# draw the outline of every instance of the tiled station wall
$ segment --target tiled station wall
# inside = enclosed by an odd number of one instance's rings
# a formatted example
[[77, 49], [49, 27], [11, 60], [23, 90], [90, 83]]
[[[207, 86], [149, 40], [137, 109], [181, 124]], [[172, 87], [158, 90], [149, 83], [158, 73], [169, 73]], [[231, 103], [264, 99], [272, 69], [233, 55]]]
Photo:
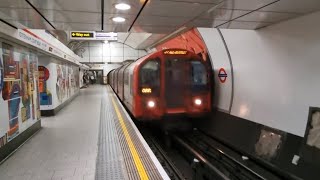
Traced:
[[147, 54], [145, 50], [137, 50], [127, 45], [121, 43], [115, 42], [104, 43], [101, 41], [89, 41], [82, 46], [83, 48], [83, 55], [82, 53], [83, 58], [82, 58], [81, 62], [88, 63], [97, 63], [95, 62], [104, 63], [120, 63], [126, 60], [130, 59], [135, 60]]

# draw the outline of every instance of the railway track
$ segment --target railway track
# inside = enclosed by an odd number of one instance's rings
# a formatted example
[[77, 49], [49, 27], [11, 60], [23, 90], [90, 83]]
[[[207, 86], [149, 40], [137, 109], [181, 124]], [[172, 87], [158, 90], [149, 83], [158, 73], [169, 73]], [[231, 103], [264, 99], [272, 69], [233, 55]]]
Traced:
[[189, 156], [194, 158], [194, 171], [195, 175], [194, 175], [193, 179], [203, 179], [244, 180], [264, 180], [266, 179], [279, 180], [284, 178], [278, 176], [267, 170], [249, 162], [247, 158], [245, 157], [236, 158], [227, 154], [223, 150], [218, 148], [213, 141], [213, 139], [200, 131], [195, 130], [189, 133], [179, 134], [172, 134], [173, 139], [176, 143], [180, 145], [180, 150], [188, 155], [185, 156]]
[[160, 139], [156, 137], [156, 135], [151, 132], [149, 128], [142, 126], [144, 125], [139, 125], [139, 129], [141, 133], [144, 137], [146, 141], [155, 155], [158, 159], [161, 164], [164, 168], [171, 180], [180, 180], [187, 179], [179, 169], [177, 168], [172, 159], [172, 157], [169, 157], [166, 151], [163, 147], [162, 149], [161, 140], [158, 140]]
[[[230, 149], [227, 147], [221, 148], [224, 146], [207, 134], [201, 131], [195, 130], [184, 133], [177, 133], [173, 132], [168, 134], [171, 143], [166, 142], [167, 138], [161, 138], [164, 136], [163, 132], [157, 132], [156, 128], [137, 124], [137, 126], [152, 150], [155, 154], [171, 179], [188, 179], [207, 180], [211, 179], [218, 180], [275, 180], [287, 179], [286, 178], [267, 169], [263, 166], [261, 166], [250, 159], [242, 155], [238, 152]], [[180, 158], [174, 157], [179, 155], [181, 159], [184, 159], [185, 163], [184, 163], [188, 168], [177, 166], [176, 159]], [[177, 152], [173, 155], [168, 151], [175, 151]], [[168, 143], [171, 146], [168, 148]]]

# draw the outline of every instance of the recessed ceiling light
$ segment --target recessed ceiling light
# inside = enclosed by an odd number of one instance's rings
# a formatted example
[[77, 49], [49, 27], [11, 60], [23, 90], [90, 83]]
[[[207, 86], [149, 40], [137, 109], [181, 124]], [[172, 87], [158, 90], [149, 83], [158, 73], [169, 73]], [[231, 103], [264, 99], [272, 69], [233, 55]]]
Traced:
[[123, 3], [118, 3], [120, 4], [116, 4], [115, 7], [116, 9], [123, 10], [127, 10], [131, 8], [131, 6], [127, 4]]
[[115, 22], [124, 22], [125, 20], [125, 18], [121, 17], [115, 17], [111, 19]]

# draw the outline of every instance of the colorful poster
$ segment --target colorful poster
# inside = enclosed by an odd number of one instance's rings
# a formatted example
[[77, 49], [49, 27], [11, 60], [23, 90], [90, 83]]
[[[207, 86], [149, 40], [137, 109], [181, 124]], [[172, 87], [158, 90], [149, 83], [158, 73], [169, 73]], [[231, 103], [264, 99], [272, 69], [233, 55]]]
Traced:
[[50, 75], [49, 71], [46, 67], [42, 66], [38, 66], [39, 78], [40, 81], [47, 81], [48, 80]]
[[9, 100], [15, 98], [17, 98], [21, 96], [20, 87], [20, 81], [6, 81], [5, 80], [3, 89], [2, 94], [2, 96], [4, 100]]
[[62, 63], [43, 63], [39, 62], [42, 64], [38, 67], [39, 77], [39, 81], [38, 88], [40, 93], [39, 95], [40, 101], [40, 105], [42, 105], [42, 108], [45, 109], [51, 108], [44, 105], [52, 105], [53, 109], [58, 106], [69, 98], [71, 97], [79, 91], [79, 67], [70, 64]]
[[38, 67], [39, 79], [39, 83], [40, 101], [40, 105], [52, 105], [52, 96], [51, 92], [47, 89], [47, 80], [49, 79], [50, 75], [49, 71], [46, 67], [42, 66], [40, 66]]
[[[36, 97], [36, 104], [37, 102], [36, 111], [37, 118], [39, 121], [41, 116], [40, 105], [40, 101], [39, 103], [40, 97], [40, 93], [35, 93], [37, 94]], [[36, 81], [36, 84], [38, 84], [38, 81]]]
[[3, 68], [2, 59], [0, 56], [0, 94], [2, 92], [3, 84]]
[[71, 95], [71, 91], [73, 86], [72, 85], [74, 81], [73, 79], [73, 75], [72, 68], [69, 66], [67, 66], [67, 77], [66, 81], [67, 85], [67, 97], [69, 98]]
[[62, 103], [64, 98], [66, 97], [67, 93], [68, 81], [67, 83], [66, 76], [66, 66], [60, 65], [59, 64], [55, 67], [57, 67], [57, 77], [56, 88], [56, 92], [59, 102]]
[[13, 80], [20, 79], [19, 66], [19, 62], [15, 60], [14, 59], [13, 50], [13, 46], [10, 45], [6, 43], [2, 43], [3, 53], [3, 57], [4, 75], [4, 81], [9, 80]]
[[14, 82], [15, 81], [11, 82], [7, 82], [6, 81], [5, 86], [9, 87], [8, 89], [10, 90], [9, 95], [9, 119], [10, 119], [14, 118], [18, 116], [20, 101], [20, 84], [18, 82]]
[[30, 56], [29, 62], [30, 60], [29, 67], [29, 91], [31, 103], [31, 107], [32, 119], [35, 119], [35, 106], [34, 97], [33, 99], [34, 95], [34, 90], [35, 92], [34, 83], [34, 76], [35, 70], [34, 70], [36, 67], [36, 63], [32, 58], [32, 54], [30, 54], [29, 58]]
[[[35, 69], [37, 65], [36, 66], [36, 62], [35, 62], [31, 59], [30, 59], [29, 68], [29, 81], [30, 91], [34, 91], [34, 77]], [[31, 58], [31, 54], [30, 57]]]
[[14, 118], [9, 121], [9, 125], [8, 138], [7, 136], [8, 141], [10, 141], [19, 134], [19, 130], [18, 117]]
[[20, 97], [20, 84], [16, 81], [10, 81], [12, 82], [7, 82], [6, 81], [5, 86], [11, 87], [8, 89], [10, 89], [8, 105], [9, 115], [9, 122], [8, 141], [9, 141], [16, 136], [19, 132], [19, 125], [18, 116], [21, 98]]
[[21, 114], [22, 122], [24, 122], [28, 119], [30, 118], [31, 110], [30, 104], [31, 98], [30, 99], [31, 93], [30, 86], [29, 71], [28, 66], [29, 68], [29, 63], [27, 59], [28, 58], [27, 55], [23, 54], [21, 54], [21, 62], [20, 60], [21, 66], [20, 64], [21, 70], [21, 88], [22, 102], [23, 106], [21, 109]]
[[14, 46], [8, 43], [1, 42], [2, 50], [0, 56], [0, 92], [1, 96], [0, 101], [1, 108], [0, 113], [0, 148], [13, 139], [20, 133], [33, 124], [29, 123], [24, 125], [19, 124], [30, 120], [35, 120], [40, 119], [40, 114], [36, 110], [40, 111], [38, 97], [37, 86], [35, 87], [37, 83], [37, 56], [26, 49], [19, 46]]

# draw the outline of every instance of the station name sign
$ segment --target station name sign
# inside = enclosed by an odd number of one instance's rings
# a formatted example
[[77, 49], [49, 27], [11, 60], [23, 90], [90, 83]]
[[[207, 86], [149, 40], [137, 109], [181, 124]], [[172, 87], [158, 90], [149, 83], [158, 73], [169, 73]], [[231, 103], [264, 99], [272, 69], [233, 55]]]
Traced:
[[104, 32], [86, 31], [70, 31], [70, 39], [83, 40], [101, 40], [116, 41], [117, 39], [117, 33], [109, 32]]

